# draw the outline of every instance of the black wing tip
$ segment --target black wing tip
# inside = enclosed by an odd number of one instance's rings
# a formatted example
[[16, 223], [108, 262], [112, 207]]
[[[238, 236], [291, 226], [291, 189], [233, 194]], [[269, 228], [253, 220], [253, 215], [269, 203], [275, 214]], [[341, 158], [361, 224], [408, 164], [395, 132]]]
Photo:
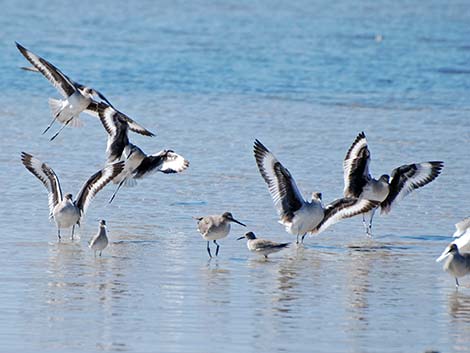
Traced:
[[271, 152], [257, 139], [255, 139], [253, 149], [254, 155], [257, 161], [257, 162], [261, 162], [263, 158], [263, 156]]
[[18, 42], [16, 40], [15, 43], [16, 47], [20, 50], [25, 50], [27, 49]]
[[24, 164], [29, 163], [27, 164], [31, 164], [32, 157], [33, 159], [34, 157], [32, 155], [23, 151], [21, 153], [21, 159], [23, 163]]

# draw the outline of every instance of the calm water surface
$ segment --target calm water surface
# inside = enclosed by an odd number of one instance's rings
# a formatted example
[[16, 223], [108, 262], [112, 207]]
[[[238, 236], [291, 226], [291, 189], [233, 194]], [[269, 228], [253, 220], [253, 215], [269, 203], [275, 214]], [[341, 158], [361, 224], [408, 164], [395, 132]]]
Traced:
[[[470, 71], [470, 14], [468, 2], [368, 1], [358, 4], [324, 1], [199, 1], [99, 2], [85, 1], [64, 7], [60, 1], [7, 1], [2, 4], [0, 43], [0, 118], [2, 122], [0, 145], [0, 222], [2, 229], [0, 292], [0, 351], [17, 352], [135, 351], [142, 352], [421, 352], [432, 349], [444, 352], [467, 352], [470, 345], [470, 279], [462, 279], [463, 287], [456, 291], [453, 280], [434, 261], [450, 239], [454, 223], [469, 215]], [[364, 235], [360, 218], [349, 219], [306, 241], [305, 247], [294, 246], [264, 262], [248, 253], [245, 243], [234, 240], [246, 231], [235, 224], [228, 238], [221, 241], [220, 257], [209, 262], [204, 244], [191, 217], [228, 211], [260, 236], [280, 241], [294, 240], [279, 224], [267, 189], [258, 172], [251, 151], [255, 137], [267, 145], [290, 170], [304, 194], [321, 190], [327, 202], [342, 195], [342, 159], [351, 142], [362, 129], [367, 133], [373, 160], [371, 168], [374, 175], [389, 173], [400, 164], [429, 160], [445, 160], [443, 175], [399, 204], [387, 217], [376, 217], [373, 240]], [[76, 193], [84, 181], [103, 164], [107, 136], [97, 120], [84, 115], [85, 129], [67, 128], [53, 143], [40, 134], [50, 120], [46, 98], [59, 96], [42, 76], [17, 69], [26, 63], [13, 44], [15, 40], [51, 61], [72, 78], [101, 90], [117, 107], [157, 134], [153, 139], [131, 134], [130, 139], [149, 153], [170, 147], [190, 160], [192, 166], [182, 175], [153, 175], [134, 188], [122, 190], [112, 205], [106, 204], [114, 188], [105, 188], [92, 204], [75, 241], [57, 242], [55, 224], [48, 222], [46, 189], [20, 164], [20, 151], [26, 151], [47, 162], [59, 174], [64, 192]], [[97, 259], [87, 247], [87, 241], [97, 230], [100, 217], [107, 220], [111, 246]]]

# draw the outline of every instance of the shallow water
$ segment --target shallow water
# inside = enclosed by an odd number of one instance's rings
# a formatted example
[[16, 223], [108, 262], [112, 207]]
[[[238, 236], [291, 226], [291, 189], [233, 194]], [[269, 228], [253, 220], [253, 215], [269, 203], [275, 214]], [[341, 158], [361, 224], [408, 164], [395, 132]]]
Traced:
[[[349, 352], [423, 352], [427, 349], [449, 352], [467, 351], [470, 343], [470, 279], [462, 279], [463, 287], [456, 291], [453, 280], [434, 261], [450, 239], [454, 224], [468, 214], [470, 118], [468, 62], [470, 58], [470, 14], [466, 2], [427, 3], [374, 1], [351, 6], [348, 2], [208, 2], [139, 2], [135, 4], [84, 1], [69, 9], [53, 1], [3, 3], [0, 60], [0, 118], [2, 122], [0, 145], [0, 223], [3, 230], [0, 264], [1, 351], [13, 352], [137, 351], [194, 352], [303, 352], [320, 351]], [[221, 241], [220, 256], [208, 262], [205, 243], [197, 233], [193, 216], [221, 213], [227, 210], [261, 237], [282, 241], [294, 241], [279, 223], [267, 189], [257, 170], [252, 153], [252, 141], [258, 137], [288, 167], [303, 192], [322, 191], [326, 202], [342, 195], [342, 159], [351, 142], [362, 129], [366, 132], [373, 158], [371, 168], [374, 175], [389, 173], [400, 164], [429, 160], [445, 160], [445, 169], [439, 179], [403, 200], [387, 217], [376, 216], [373, 240], [364, 235], [360, 218], [347, 220], [306, 241], [305, 247], [293, 246], [265, 261], [248, 253], [244, 242], [234, 241], [247, 230], [235, 224], [228, 238]], [[46, 97], [58, 95], [42, 76], [17, 69], [26, 63], [13, 44], [15, 40], [57, 65], [73, 79], [99, 89], [118, 107], [158, 135], [151, 139], [132, 134], [129, 138], [149, 153], [170, 147], [190, 160], [190, 168], [180, 175], [153, 175], [134, 188], [121, 190], [113, 204], [106, 204], [114, 188], [109, 186], [97, 195], [79, 232], [80, 240], [57, 243], [55, 224], [48, 222], [46, 189], [20, 164], [20, 151], [26, 151], [47, 162], [59, 174], [64, 192], [76, 193], [84, 181], [103, 165], [106, 135], [96, 118], [82, 116], [87, 128], [66, 130], [52, 143], [41, 133], [50, 120]], [[112, 244], [99, 259], [86, 247], [101, 218], [106, 219]]]

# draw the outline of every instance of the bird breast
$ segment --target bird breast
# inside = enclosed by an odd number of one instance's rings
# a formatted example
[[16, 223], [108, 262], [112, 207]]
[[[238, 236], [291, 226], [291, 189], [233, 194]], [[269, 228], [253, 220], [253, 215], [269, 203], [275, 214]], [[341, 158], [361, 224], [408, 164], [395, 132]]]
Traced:
[[377, 201], [382, 202], [385, 200], [388, 195], [389, 191], [389, 185], [390, 184], [373, 179], [369, 181], [369, 182], [364, 188], [364, 189], [361, 195], [361, 198], [373, 201]]

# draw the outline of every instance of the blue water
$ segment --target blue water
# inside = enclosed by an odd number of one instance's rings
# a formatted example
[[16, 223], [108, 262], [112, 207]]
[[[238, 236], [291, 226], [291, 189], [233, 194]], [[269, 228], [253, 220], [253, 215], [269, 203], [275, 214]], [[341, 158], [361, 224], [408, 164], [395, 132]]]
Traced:
[[[137, 351], [192, 352], [424, 352], [427, 348], [445, 352], [466, 352], [470, 344], [470, 279], [462, 279], [463, 286], [456, 292], [452, 280], [434, 261], [450, 239], [454, 223], [469, 215], [470, 71], [470, 9], [468, 2], [366, 1], [359, 3], [319, 1], [266, 1], [106, 2], [6, 1], [1, 4], [0, 59], [0, 137], [0, 224], [2, 231], [0, 291], [0, 351], [15, 352]], [[347, 220], [308, 240], [303, 248], [294, 245], [265, 262], [248, 253], [244, 242], [234, 240], [246, 231], [235, 225], [227, 239], [221, 240], [220, 256], [210, 262], [192, 217], [229, 211], [261, 237], [282, 241], [294, 240], [279, 224], [269, 193], [258, 172], [251, 152], [254, 138], [262, 140], [290, 170], [304, 194], [320, 190], [327, 202], [342, 195], [342, 158], [359, 131], [366, 131], [372, 155], [371, 172], [377, 176], [402, 164], [430, 160], [445, 160], [444, 172], [436, 181], [404, 199], [388, 216], [375, 218], [374, 239], [365, 238], [360, 218]], [[170, 147], [191, 161], [190, 169], [180, 175], [155, 175], [141, 181], [136, 188], [122, 190], [112, 205], [106, 204], [114, 188], [105, 188], [91, 204], [77, 241], [57, 243], [55, 224], [48, 222], [46, 189], [20, 164], [19, 153], [24, 150], [47, 162], [58, 173], [64, 191], [76, 193], [85, 180], [103, 165], [107, 136], [96, 118], [84, 116], [85, 129], [67, 128], [53, 143], [41, 133], [51, 119], [46, 98], [59, 96], [54, 88], [40, 75], [17, 69], [28, 64], [16, 49], [15, 40], [52, 62], [73, 79], [101, 90], [114, 105], [157, 134], [154, 139], [131, 134], [130, 139], [149, 153]], [[107, 221], [111, 245], [97, 260], [86, 246], [102, 217]]]

